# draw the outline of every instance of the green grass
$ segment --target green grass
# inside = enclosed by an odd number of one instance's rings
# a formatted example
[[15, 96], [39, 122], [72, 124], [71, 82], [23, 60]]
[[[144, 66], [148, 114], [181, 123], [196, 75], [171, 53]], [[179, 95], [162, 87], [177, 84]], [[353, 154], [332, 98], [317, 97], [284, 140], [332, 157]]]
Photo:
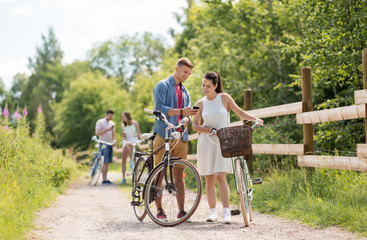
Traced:
[[33, 228], [34, 212], [40, 209], [55, 200], [56, 196], [62, 191], [66, 180], [75, 175], [77, 171], [74, 163], [59, 150], [55, 150], [43, 142], [42, 135], [40, 131], [34, 137], [30, 137], [27, 123], [24, 121], [19, 123], [15, 129], [11, 128], [8, 132], [0, 128], [0, 239], [25, 239], [27, 231]]
[[358, 232], [367, 237], [367, 175], [363, 173], [352, 171], [325, 169], [316, 169], [310, 177], [303, 168], [298, 170], [284, 171], [279, 170], [271, 173], [265, 178], [263, 185], [255, 185], [254, 201], [252, 203], [253, 208], [261, 212], [273, 214], [287, 218], [300, 220], [305, 223], [314, 226], [322, 227], [333, 226], [339, 226], [353, 232]]

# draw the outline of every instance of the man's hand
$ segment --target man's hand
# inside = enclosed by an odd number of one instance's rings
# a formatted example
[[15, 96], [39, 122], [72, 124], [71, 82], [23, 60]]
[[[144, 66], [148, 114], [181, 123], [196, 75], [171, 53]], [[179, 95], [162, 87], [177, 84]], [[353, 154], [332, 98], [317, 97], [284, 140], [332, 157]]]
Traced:
[[197, 114], [198, 110], [199, 109], [194, 109], [191, 107], [187, 107], [182, 109], [183, 115], [184, 116], [192, 116], [196, 114]]

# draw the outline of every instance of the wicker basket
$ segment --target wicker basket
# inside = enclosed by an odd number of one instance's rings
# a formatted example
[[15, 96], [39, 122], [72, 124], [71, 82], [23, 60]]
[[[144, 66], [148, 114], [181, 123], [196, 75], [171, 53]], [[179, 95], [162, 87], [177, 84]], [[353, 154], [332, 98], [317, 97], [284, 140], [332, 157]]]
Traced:
[[217, 135], [219, 139], [221, 148], [222, 156], [227, 158], [252, 154], [252, 128], [246, 125], [237, 126], [229, 127], [222, 128], [217, 131]]

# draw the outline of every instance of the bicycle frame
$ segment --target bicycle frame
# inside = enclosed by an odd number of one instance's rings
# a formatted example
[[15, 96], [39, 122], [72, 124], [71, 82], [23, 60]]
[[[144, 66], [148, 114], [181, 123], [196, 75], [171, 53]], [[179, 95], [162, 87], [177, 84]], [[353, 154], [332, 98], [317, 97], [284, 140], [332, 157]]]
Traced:
[[[165, 130], [165, 144], [164, 142], [165, 150], [164, 154], [162, 157], [162, 161], [164, 161], [164, 169], [165, 174], [164, 175], [164, 179], [168, 188], [168, 190], [170, 193], [175, 189], [174, 186], [174, 181], [172, 171], [172, 167], [170, 164], [170, 160], [178, 160], [179, 158], [174, 157], [170, 157], [169, 150], [170, 152], [170, 145], [169, 141], [172, 140], [169, 135], [170, 130], [174, 129], [174, 132], [170, 134], [175, 140], [179, 140], [182, 137], [183, 133], [182, 136], [179, 132], [175, 131], [183, 126], [184, 125], [180, 122], [177, 126], [169, 122], [164, 114], [158, 111], [154, 111], [147, 109], [143, 110], [147, 113], [153, 114], [155, 119], [165, 122], [167, 126]], [[170, 179], [167, 178], [167, 166], [171, 166], [169, 168], [169, 173]]]
[[135, 157], [136, 149], [137, 145], [143, 142], [145, 140], [134, 140], [132, 141], [123, 140], [121, 141], [124, 149], [125, 144], [126, 145], [131, 145], [132, 147], [132, 151], [130, 163], [130, 170], [133, 176], [134, 169], [136, 162]]

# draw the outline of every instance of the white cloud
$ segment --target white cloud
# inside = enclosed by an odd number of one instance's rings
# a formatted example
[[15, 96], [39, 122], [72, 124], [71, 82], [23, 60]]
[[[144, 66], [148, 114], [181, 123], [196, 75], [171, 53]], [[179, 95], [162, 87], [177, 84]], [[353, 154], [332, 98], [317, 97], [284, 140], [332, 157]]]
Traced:
[[21, 15], [29, 17], [32, 16], [36, 16], [37, 14], [37, 12], [35, 8], [29, 5], [25, 4], [17, 4], [13, 10], [10, 12], [14, 15]]
[[18, 73], [24, 73], [28, 75], [30, 75], [30, 71], [27, 66], [28, 64], [28, 59], [25, 57], [19, 57], [21, 58], [9, 60], [5, 62], [0, 63], [0, 76], [4, 82], [6, 89], [10, 89], [11, 85], [12, 85], [13, 77]]

